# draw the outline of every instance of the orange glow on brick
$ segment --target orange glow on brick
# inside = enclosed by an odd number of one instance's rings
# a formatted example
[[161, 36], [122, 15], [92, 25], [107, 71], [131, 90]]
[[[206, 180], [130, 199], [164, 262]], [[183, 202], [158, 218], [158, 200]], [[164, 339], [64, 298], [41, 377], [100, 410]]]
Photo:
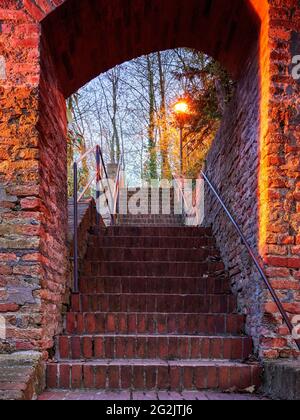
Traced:
[[269, 164], [267, 158], [267, 147], [266, 142], [268, 134], [269, 120], [270, 81], [270, 59], [269, 36], [269, 7], [267, 1], [250, 0], [252, 5], [260, 17], [262, 22], [260, 38], [259, 51], [260, 77], [260, 122], [259, 145], [259, 171], [258, 175], [259, 217], [259, 251], [261, 256], [264, 257], [265, 255], [268, 234], [269, 220], [269, 201], [268, 170]]

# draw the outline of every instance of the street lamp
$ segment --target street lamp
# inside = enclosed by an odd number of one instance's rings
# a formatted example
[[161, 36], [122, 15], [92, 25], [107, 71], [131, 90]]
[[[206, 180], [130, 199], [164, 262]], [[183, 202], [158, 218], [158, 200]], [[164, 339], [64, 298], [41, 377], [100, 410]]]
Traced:
[[180, 99], [174, 106], [174, 111], [176, 118], [176, 120], [180, 130], [180, 176], [182, 184], [182, 209], [184, 215], [185, 204], [184, 203], [184, 195], [183, 174], [183, 132], [186, 122], [188, 116], [190, 112], [188, 103], [185, 99]]
[[180, 176], [184, 175], [183, 174], [183, 132], [187, 118], [189, 114], [189, 106], [186, 100], [182, 99], [181, 98], [174, 106], [174, 110], [176, 117], [177, 122], [180, 130]]

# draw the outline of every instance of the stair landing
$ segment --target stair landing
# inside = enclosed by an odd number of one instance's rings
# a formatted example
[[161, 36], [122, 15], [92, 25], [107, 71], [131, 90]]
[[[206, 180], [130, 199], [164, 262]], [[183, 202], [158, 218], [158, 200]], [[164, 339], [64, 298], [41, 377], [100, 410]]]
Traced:
[[180, 401], [218, 401], [216, 400], [225, 401], [250, 401], [267, 400], [266, 397], [247, 394], [227, 393], [210, 392], [186, 391], [181, 392], [161, 391], [136, 392], [126, 391], [113, 392], [93, 391], [75, 391], [54, 390], [43, 393], [39, 398], [39, 400], [47, 401], [52, 400], [99, 401]]

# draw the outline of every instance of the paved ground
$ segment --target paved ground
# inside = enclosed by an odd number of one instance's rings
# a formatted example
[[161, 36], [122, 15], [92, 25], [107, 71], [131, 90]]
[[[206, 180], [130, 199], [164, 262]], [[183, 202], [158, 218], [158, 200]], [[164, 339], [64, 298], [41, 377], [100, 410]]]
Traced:
[[30, 351], [28, 352], [18, 352], [11, 354], [0, 354], [0, 400], [30, 400], [43, 389], [43, 383], [44, 371], [42, 359], [42, 353]]
[[103, 392], [93, 391], [95, 392], [88, 391], [84, 392], [78, 391], [49, 391], [42, 394], [39, 398], [39, 400], [91, 400], [114, 401], [119, 401], [164, 400], [176, 401], [183, 400], [258, 400], [262, 400], [262, 397], [245, 394], [226, 394], [210, 392], [184, 392], [180, 393], [172, 392], [149, 392], [145, 393], [141, 392]]

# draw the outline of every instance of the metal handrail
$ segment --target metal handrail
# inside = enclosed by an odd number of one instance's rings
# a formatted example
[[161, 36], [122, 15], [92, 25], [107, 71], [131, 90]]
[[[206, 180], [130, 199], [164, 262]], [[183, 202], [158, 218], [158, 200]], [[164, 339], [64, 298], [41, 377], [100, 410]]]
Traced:
[[77, 202], [79, 203], [84, 196], [86, 192], [92, 184], [96, 179], [96, 177], [93, 177], [93, 179], [92, 177], [86, 186], [83, 190], [79, 197], [78, 198]]
[[[96, 192], [96, 205], [99, 201], [100, 197], [100, 190], [98, 187], [99, 183], [103, 185], [103, 180], [102, 171], [104, 172], [106, 180], [108, 179], [108, 175], [103, 157], [102, 151], [99, 145], [98, 145], [91, 148], [76, 160], [75, 160], [73, 165], [74, 187], [74, 228], [73, 251], [74, 255], [73, 258], [74, 264], [73, 268], [74, 286], [74, 293], [78, 293], [79, 289], [78, 264], [78, 205], [85, 193], [95, 180], [97, 185]], [[94, 154], [96, 161], [96, 176], [92, 178], [84, 188], [80, 195], [78, 195], [78, 167], [81, 162], [91, 154]], [[107, 202], [111, 217], [112, 223], [114, 224], [115, 219], [110, 207], [110, 200], [106, 197]], [[96, 215], [97, 220], [96, 221], [97, 226], [99, 225], [100, 219], [98, 211], [97, 210]], [[113, 198], [109, 182], [108, 181], [111, 203], [113, 200]]]
[[271, 295], [281, 314], [299, 350], [300, 350], [300, 339], [296, 339], [293, 334], [294, 330], [294, 327], [277, 294], [275, 290], [266, 275], [263, 268], [240, 227], [235, 219], [229, 210], [226, 206], [220, 195], [207, 176], [202, 170], [201, 173], [202, 176], [217, 199], [231, 222], [235, 228], [245, 246], [259, 273]]
[[[108, 174], [104, 160], [102, 152], [100, 146], [96, 146], [96, 160], [98, 154], [98, 159], [99, 159], [102, 165], [106, 179], [108, 180]], [[110, 183], [108, 183], [108, 187], [111, 199], [112, 201], [113, 197], [111, 189]], [[108, 207], [110, 211], [112, 217], [112, 212], [110, 208], [110, 206], [108, 200], [107, 201]], [[112, 221], [113, 223], [113, 219], [111, 216]]]
[[[101, 164], [105, 175], [105, 179], [108, 180], [108, 175], [102, 152], [102, 151], [99, 145], [97, 145], [96, 148], [96, 160], [97, 168], [96, 179], [97, 187], [100, 184], [102, 185], [102, 190], [105, 191], [103, 184], [103, 179], [101, 171]], [[107, 206], [109, 210], [111, 218], [112, 223], [114, 223], [114, 219], [110, 203], [112, 200], [112, 194], [110, 184], [108, 181], [108, 187], [110, 195], [110, 201], [105, 194]], [[97, 189], [96, 198], [96, 203], [98, 203], [100, 199], [100, 189], [97, 188]], [[99, 224], [99, 214], [97, 210], [97, 221], [96, 219], [97, 227]]]
[[123, 155], [121, 155], [118, 166], [115, 181], [115, 187], [113, 197], [113, 213], [116, 219], [116, 217], [118, 204], [119, 200], [120, 192], [120, 180], [121, 168], [123, 164]]
[[81, 162], [89, 155], [95, 151], [97, 146], [94, 146], [89, 149], [83, 154], [75, 161], [77, 164], [77, 165]]

